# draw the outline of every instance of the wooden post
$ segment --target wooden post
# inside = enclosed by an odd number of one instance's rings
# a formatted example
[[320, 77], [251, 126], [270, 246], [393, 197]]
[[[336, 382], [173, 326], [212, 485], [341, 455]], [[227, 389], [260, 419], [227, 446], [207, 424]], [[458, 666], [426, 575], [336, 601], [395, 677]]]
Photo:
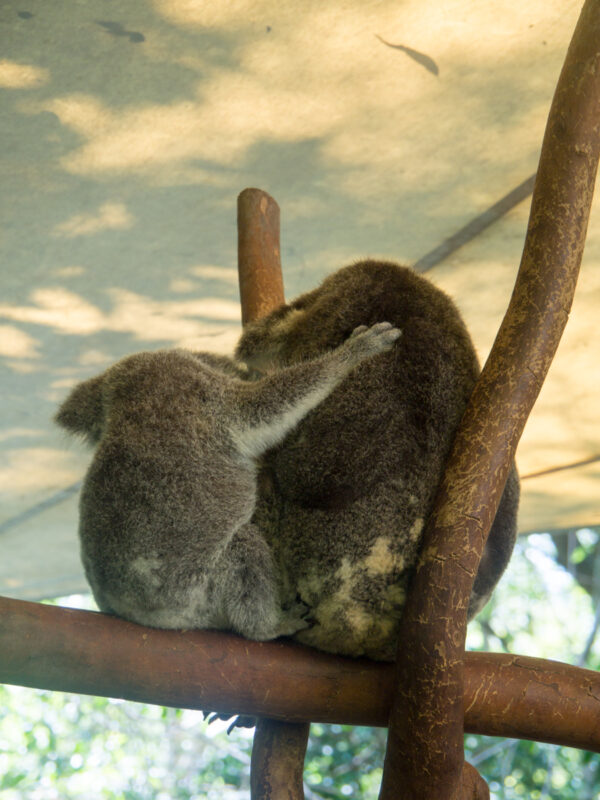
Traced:
[[[279, 206], [271, 196], [259, 189], [247, 188], [238, 197], [238, 268], [243, 324], [259, 319], [285, 302], [280, 256], [280, 217]], [[251, 765], [251, 800], [303, 800], [303, 767], [309, 732], [309, 723], [291, 723], [259, 717], [254, 738]]]
[[258, 800], [304, 800], [303, 781], [303, 769], [309, 733], [310, 723], [290, 723], [273, 719], [261, 718], [257, 726], [253, 743], [251, 766], [251, 798]]
[[279, 228], [280, 216], [279, 206], [271, 196], [259, 189], [247, 188], [238, 195], [238, 268], [243, 324], [260, 318], [285, 302], [280, 256], [280, 232]]

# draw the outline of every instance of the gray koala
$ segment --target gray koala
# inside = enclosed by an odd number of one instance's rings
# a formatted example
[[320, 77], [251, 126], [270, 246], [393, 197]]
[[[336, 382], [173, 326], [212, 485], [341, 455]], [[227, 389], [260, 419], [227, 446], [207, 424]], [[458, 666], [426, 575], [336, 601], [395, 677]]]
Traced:
[[[100, 608], [139, 622], [160, 627], [231, 629], [256, 640], [286, 635], [328, 652], [386, 660], [394, 659], [398, 625], [421, 537], [457, 427], [479, 372], [475, 351], [457, 309], [445, 294], [410, 269], [386, 262], [363, 261], [336, 272], [319, 287], [244, 329], [234, 360], [178, 350], [133, 355], [76, 388], [57, 413], [57, 422], [72, 432], [83, 434], [97, 449], [82, 490], [80, 536], [85, 569]], [[515, 539], [519, 484], [513, 465], [489, 538], [471, 596], [470, 617], [485, 604], [510, 558]]]
[[78, 385], [59, 409], [55, 421], [71, 432], [83, 434], [96, 450], [81, 491], [79, 532], [82, 558], [88, 580], [100, 609], [146, 625], [167, 628], [216, 628], [233, 630], [251, 639], [264, 640], [295, 633], [306, 626], [307, 606], [282, 592], [280, 571], [265, 537], [251, 520], [256, 507], [258, 461], [268, 449], [276, 445], [362, 361], [390, 349], [401, 333], [387, 322], [356, 328], [340, 346], [311, 360], [282, 369], [249, 383], [243, 369], [226, 358], [177, 350], [139, 353], [125, 358], [100, 375]]

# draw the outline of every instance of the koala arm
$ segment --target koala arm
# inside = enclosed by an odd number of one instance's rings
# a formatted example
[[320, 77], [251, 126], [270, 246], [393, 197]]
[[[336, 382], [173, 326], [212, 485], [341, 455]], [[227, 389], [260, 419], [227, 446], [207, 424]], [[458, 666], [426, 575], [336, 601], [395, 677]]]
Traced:
[[332, 392], [353, 368], [365, 359], [390, 349], [401, 333], [389, 323], [383, 322], [368, 328], [361, 326], [339, 347], [315, 359], [291, 366], [270, 374], [258, 381], [237, 387], [236, 399], [237, 407], [236, 422], [231, 430], [235, 444], [245, 457], [257, 458], [268, 449], [279, 443], [296, 424]]

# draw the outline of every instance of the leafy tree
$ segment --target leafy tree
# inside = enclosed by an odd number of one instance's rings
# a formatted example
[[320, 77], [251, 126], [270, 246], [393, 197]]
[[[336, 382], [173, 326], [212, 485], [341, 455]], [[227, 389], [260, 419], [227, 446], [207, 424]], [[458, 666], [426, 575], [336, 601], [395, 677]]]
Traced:
[[[594, 669], [600, 667], [600, 650], [595, 640], [600, 619], [595, 610], [598, 606], [600, 570], [593, 581], [586, 579], [585, 589], [576, 578], [583, 573], [573, 567], [587, 558], [598, 563], [600, 552], [598, 531], [586, 529], [573, 534], [575, 544], [570, 550], [572, 561], [564, 556], [564, 534], [528, 536], [518, 543], [512, 562], [488, 606], [470, 626], [467, 642], [470, 649], [510, 652], [555, 659]], [[559, 796], [563, 800], [598, 800], [600, 796], [600, 756], [589, 752], [527, 741], [497, 739], [468, 735], [465, 741], [468, 760], [477, 767], [489, 783], [492, 797], [501, 800], [528, 798], [532, 800], [550, 800]]]

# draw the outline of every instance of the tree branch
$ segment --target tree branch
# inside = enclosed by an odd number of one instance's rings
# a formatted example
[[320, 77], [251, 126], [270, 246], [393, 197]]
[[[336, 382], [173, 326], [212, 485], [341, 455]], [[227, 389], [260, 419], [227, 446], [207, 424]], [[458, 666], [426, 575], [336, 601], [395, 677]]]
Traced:
[[424, 536], [422, 553], [404, 611], [397, 655], [396, 694], [392, 714], [380, 800], [429, 797], [450, 800], [462, 797], [463, 755], [463, 655], [468, 601], [483, 547], [498, 505], [517, 443], [558, 345], [570, 310], [583, 249], [596, 173], [600, 141], [600, 0], [586, 0], [558, 83], [545, 134], [522, 261], [510, 305], [460, 427], [431, 519]]
[[[112, 697], [179, 708], [210, 709], [230, 715], [243, 714], [272, 717], [289, 722], [317, 722], [386, 727], [392, 696], [394, 664], [333, 656], [288, 641], [254, 642], [233, 635], [209, 631], [171, 631], [148, 628], [107, 615], [0, 597], [0, 682], [46, 689]], [[465, 729], [471, 733], [538, 740], [600, 752], [600, 673], [550, 661], [503, 654], [466, 653], [464, 693]]]

